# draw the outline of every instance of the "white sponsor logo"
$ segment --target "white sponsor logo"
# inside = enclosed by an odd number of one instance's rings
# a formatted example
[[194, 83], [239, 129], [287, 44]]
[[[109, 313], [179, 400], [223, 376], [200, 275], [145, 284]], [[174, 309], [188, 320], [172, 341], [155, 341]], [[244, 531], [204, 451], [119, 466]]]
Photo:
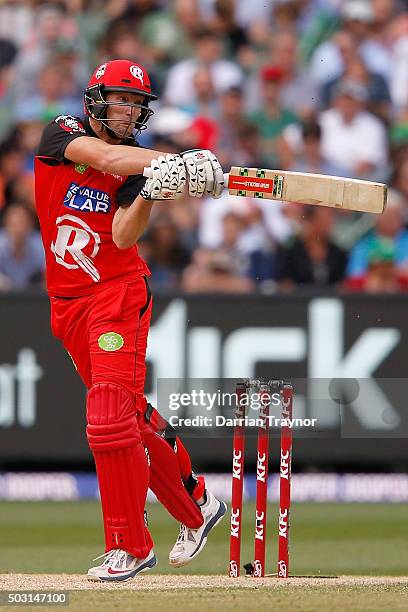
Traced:
[[255, 539], [257, 539], [263, 541], [264, 539], [264, 526], [265, 512], [256, 510], [256, 514], [255, 535]]
[[287, 419], [291, 416], [290, 413], [289, 409], [291, 402], [291, 398], [289, 397], [286, 399], [282, 398], [282, 417], [283, 419]]
[[231, 560], [229, 564], [229, 576], [232, 577], [237, 577], [238, 575], [238, 567], [236, 562], [232, 560]]
[[278, 566], [279, 567], [278, 571], [279, 577], [287, 577], [287, 566], [285, 562], [286, 561], [280, 560]]
[[262, 454], [258, 453], [257, 462], [257, 480], [265, 483], [266, 477], [266, 453]]
[[231, 531], [230, 533], [231, 537], [239, 538], [240, 516], [240, 512], [239, 508], [235, 509], [231, 507]]
[[[54, 253], [57, 263], [69, 269], [76, 269], [81, 268], [86, 274], [90, 275], [94, 282], [98, 282], [100, 278], [99, 272], [92, 262], [99, 250], [100, 238], [98, 234], [92, 231], [90, 227], [81, 219], [70, 215], [64, 215], [56, 219], [56, 223], [58, 230], [57, 238], [51, 245], [51, 251]], [[85, 248], [88, 254], [85, 254]]]
[[242, 469], [242, 452], [234, 449], [233, 454], [233, 461], [232, 474], [233, 478], [235, 478], [239, 480], [241, 479]]
[[260, 561], [261, 560], [255, 560], [253, 566], [253, 575], [256, 577], [262, 577], [262, 565]]
[[[372, 376], [400, 343], [402, 335], [398, 327], [367, 327], [362, 329], [359, 336], [353, 338], [353, 344], [346, 346], [346, 337], [344, 306], [340, 298], [315, 298], [310, 301], [307, 310], [307, 325], [283, 327], [271, 324], [263, 327], [244, 326], [233, 329], [225, 338], [222, 330], [213, 325], [191, 326], [187, 325], [188, 313], [187, 303], [181, 297], [171, 301], [151, 328], [147, 357], [154, 367], [155, 378], [218, 378], [222, 375], [226, 378], [254, 378], [257, 374], [257, 365], [260, 361], [274, 363], [302, 363], [309, 379], [307, 387], [308, 397], [314, 400], [308, 405], [305, 397], [298, 391], [296, 397], [298, 416], [303, 408], [309, 410], [308, 416], [318, 418], [318, 425], [325, 428], [337, 428], [340, 424], [341, 415], [337, 404], [330, 403], [329, 386], [331, 378], [359, 378], [360, 394], [348, 408], [362, 428], [368, 431], [382, 431], [393, 430], [398, 426], [400, 419], [398, 412]], [[172, 346], [172, 359], [168, 360], [167, 346]], [[151, 403], [155, 402], [157, 396], [153, 393], [148, 397]], [[384, 412], [390, 417], [387, 421], [383, 417]], [[324, 402], [315, 402], [321, 396]]]
[[288, 527], [288, 509], [282, 510], [280, 507], [279, 512], [279, 537], [282, 537], [287, 539]]
[[95, 74], [95, 78], [98, 79], [99, 79], [104, 75], [106, 70], [107, 65], [106, 63], [99, 66], [99, 67]]
[[289, 461], [290, 455], [289, 451], [285, 451], [281, 450], [280, 474], [280, 477], [289, 480]]
[[37, 361], [35, 352], [31, 348], [25, 347], [18, 352], [16, 363], [14, 364], [5, 363], [0, 366], [0, 427], [8, 427], [19, 425], [22, 427], [32, 427], [35, 425], [37, 413], [37, 382], [42, 378], [43, 370]]
[[130, 67], [130, 71], [133, 77], [134, 77], [141, 81], [142, 85], [144, 85], [144, 76], [143, 71], [139, 66], [133, 65]]

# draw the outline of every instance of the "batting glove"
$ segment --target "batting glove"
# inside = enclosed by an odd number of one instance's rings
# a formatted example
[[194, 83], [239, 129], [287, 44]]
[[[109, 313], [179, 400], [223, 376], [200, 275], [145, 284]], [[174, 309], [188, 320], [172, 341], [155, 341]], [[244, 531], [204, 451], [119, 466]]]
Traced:
[[186, 170], [181, 156], [176, 154], [166, 154], [152, 160], [150, 165], [151, 177], [147, 179], [145, 184], [140, 193], [141, 197], [147, 200], [173, 200], [181, 197], [186, 181]]
[[211, 196], [215, 198], [221, 197], [224, 187], [224, 176], [222, 168], [216, 156], [209, 150], [198, 149], [186, 151], [181, 154], [188, 174], [189, 194], [194, 197], [201, 197], [205, 195]]

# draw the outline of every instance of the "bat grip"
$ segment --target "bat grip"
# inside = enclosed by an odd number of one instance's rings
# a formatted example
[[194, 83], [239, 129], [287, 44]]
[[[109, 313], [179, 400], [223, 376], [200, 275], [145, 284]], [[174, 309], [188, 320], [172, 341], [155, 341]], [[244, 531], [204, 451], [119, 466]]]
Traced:
[[[146, 178], [152, 178], [153, 172], [152, 174], [152, 169], [149, 167], [145, 167], [143, 171], [143, 176]], [[224, 176], [225, 185], [226, 189], [228, 187], [229, 173], [225, 173]]]

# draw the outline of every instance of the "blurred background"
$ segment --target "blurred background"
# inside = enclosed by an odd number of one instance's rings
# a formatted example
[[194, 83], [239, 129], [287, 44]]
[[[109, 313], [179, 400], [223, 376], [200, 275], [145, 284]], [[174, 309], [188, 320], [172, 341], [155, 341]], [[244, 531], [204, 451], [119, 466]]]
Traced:
[[[0, 0], [0, 305], [3, 333], [0, 351], [0, 500], [75, 500], [98, 497], [85, 435], [84, 391], [70, 361], [50, 334], [48, 302], [44, 289], [44, 256], [34, 211], [33, 160], [43, 126], [58, 114], [83, 115], [82, 94], [89, 75], [99, 63], [125, 57], [146, 66], [159, 99], [147, 130], [138, 138], [141, 145], [171, 152], [197, 147], [213, 149], [227, 172], [231, 164], [321, 173], [386, 182], [389, 186], [388, 207], [382, 216], [348, 213], [281, 202], [224, 196], [220, 200], [185, 198], [174, 203], [155, 204], [148, 232], [140, 239], [140, 251], [152, 270], [151, 284], [156, 296], [148, 359], [147, 391], [152, 402], [157, 399], [157, 380], [260, 376], [290, 378], [295, 382], [295, 415], [319, 418], [318, 431], [295, 438], [294, 465], [297, 476], [293, 499], [305, 502], [408, 502], [408, 464], [406, 388], [408, 257], [408, 14], [405, 0], [71, 0], [48, 2], [37, 0]], [[231, 440], [216, 433], [190, 429], [183, 433], [198, 470], [209, 472], [213, 491], [228, 499]], [[336, 402], [329, 409], [322, 399], [333, 398], [333, 379], [352, 381], [335, 389]], [[309, 550], [305, 547], [302, 571], [308, 571]], [[248, 451], [249, 466], [255, 467], [255, 447]], [[276, 498], [276, 476], [271, 485], [271, 499]], [[247, 487], [248, 500], [254, 493], [253, 480]], [[365, 557], [367, 572], [376, 556]], [[380, 531], [376, 522], [367, 538]], [[386, 504], [380, 520], [389, 518]], [[23, 510], [16, 537], [26, 516]], [[21, 567], [17, 556], [10, 567]]]

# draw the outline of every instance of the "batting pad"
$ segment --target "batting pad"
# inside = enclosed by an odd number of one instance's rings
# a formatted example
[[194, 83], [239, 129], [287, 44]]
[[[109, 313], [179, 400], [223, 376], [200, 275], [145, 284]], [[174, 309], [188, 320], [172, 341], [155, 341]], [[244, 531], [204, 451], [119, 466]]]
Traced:
[[138, 417], [144, 443], [148, 451], [150, 460], [150, 479], [149, 486], [159, 500], [177, 521], [192, 529], [197, 529], [203, 524], [203, 514], [183, 483], [177, 451], [177, 439], [175, 435], [169, 439], [166, 436], [166, 430], [156, 429], [161, 424], [167, 427], [167, 423], [154, 408], [147, 413], [149, 420], [147, 420], [146, 415]]
[[134, 400], [130, 394], [120, 386], [109, 383], [99, 383], [92, 386], [87, 395], [87, 438], [95, 460], [101, 498], [104, 523], [106, 552], [118, 548], [125, 550], [139, 559], [145, 558], [153, 546], [153, 542], [144, 522], [144, 511], [149, 479], [149, 468], [136, 417]]

